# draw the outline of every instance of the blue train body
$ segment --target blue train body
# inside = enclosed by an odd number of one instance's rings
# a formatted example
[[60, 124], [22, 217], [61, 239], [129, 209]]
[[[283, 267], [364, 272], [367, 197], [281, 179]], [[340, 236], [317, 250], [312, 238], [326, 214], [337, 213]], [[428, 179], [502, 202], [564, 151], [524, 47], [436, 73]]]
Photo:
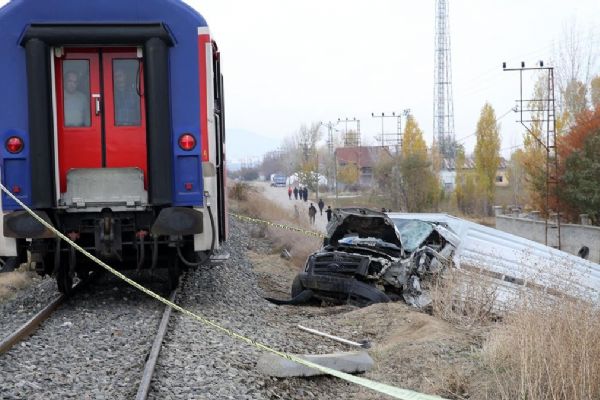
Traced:
[[[224, 107], [219, 51], [211, 39], [205, 19], [188, 5], [176, 0], [104, 0], [93, 2], [74, 0], [13, 0], [0, 9], [0, 85], [4, 94], [0, 97], [0, 162], [2, 183], [22, 201], [62, 231], [69, 234], [102, 257], [142, 268], [144, 264], [157, 264], [150, 245], [176, 249], [182, 261], [191, 264], [197, 252], [213, 250], [225, 238], [224, 159]], [[52, 234], [36, 225], [4, 192], [1, 199], [3, 224], [0, 234], [0, 255], [12, 263], [23, 261], [24, 250], [30, 250], [42, 273], [60, 275], [59, 287], [64, 291], [79, 267], [60, 255], [69, 253]], [[83, 95], [88, 120], [77, 126], [71, 125], [68, 78], [74, 81], [76, 90]], [[132, 124], [119, 122], [116, 118], [123, 103], [119, 96], [122, 90], [132, 90], [134, 107], [143, 119]], [[128, 81], [120, 87], [118, 66], [128, 67], [122, 73]], [[119, 237], [111, 243], [108, 237]]]

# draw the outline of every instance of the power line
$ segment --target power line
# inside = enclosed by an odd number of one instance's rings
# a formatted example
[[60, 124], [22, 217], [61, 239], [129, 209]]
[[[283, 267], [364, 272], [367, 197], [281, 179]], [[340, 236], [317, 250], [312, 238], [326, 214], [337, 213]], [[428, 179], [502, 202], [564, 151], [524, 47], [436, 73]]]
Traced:
[[[511, 111], [515, 112], [518, 110], [514, 109], [517, 107], [512, 107], [509, 109], [499, 117], [497, 118], [496, 119], [496, 123], [508, 115]], [[456, 140], [457, 144], [459, 142], [461, 142], [477, 134], [477, 131], [473, 132], [473, 133]]]

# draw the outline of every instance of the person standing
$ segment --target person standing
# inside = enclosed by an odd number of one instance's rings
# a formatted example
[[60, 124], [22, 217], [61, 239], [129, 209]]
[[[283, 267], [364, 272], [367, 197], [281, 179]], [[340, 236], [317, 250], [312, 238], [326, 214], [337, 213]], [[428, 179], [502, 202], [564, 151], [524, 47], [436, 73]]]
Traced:
[[295, 200], [299, 199], [298, 198], [298, 188], [296, 187], [294, 187], [293, 192]]
[[292, 189], [290, 185], [288, 188], [288, 195], [290, 201], [291, 199], [292, 193]]
[[128, 75], [123, 67], [119, 67], [114, 70], [114, 99], [115, 121], [115, 125], [122, 126], [139, 126], [141, 123], [141, 95], [137, 93], [138, 90], [132, 76]]
[[316, 209], [312, 203], [311, 203], [308, 211], [309, 217], [309, 218], [311, 225], [314, 225], [315, 223]]
[[80, 90], [79, 85], [79, 76], [75, 71], [70, 71], [65, 73], [64, 84], [64, 125], [67, 127], [79, 127], [90, 126], [90, 104], [89, 97]]
[[323, 213], [324, 203], [322, 199], [323, 198], [319, 199], [318, 205], [320, 212], [321, 217]]
[[305, 186], [303, 192], [303, 196], [305, 203], [308, 199], [308, 188], [309, 187]]
[[331, 221], [332, 211], [331, 206], [328, 206], [327, 211], [326, 209], [327, 221], [329, 222]]

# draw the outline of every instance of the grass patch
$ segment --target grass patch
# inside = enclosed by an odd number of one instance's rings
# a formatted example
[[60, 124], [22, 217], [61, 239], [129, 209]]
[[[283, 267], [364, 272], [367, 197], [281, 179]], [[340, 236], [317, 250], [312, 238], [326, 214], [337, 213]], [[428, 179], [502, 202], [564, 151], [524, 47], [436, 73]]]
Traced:
[[2, 302], [12, 298], [17, 291], [29, 286], [33, 280], [33, 273], [29, 271], [25, 271], [20, 269], [10, 272], [0, 273], [0, 302]]

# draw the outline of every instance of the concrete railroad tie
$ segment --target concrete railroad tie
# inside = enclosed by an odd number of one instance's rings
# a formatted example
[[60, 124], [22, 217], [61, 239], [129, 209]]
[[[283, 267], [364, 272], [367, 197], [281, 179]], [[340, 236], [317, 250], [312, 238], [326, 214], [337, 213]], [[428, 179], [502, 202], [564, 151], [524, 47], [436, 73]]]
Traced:
[[[329, 368], [348, 373], [363, 373], [370, 370], [373, 366], [374, 362], [367, 352], [345, 352], [320, 355], [295, 355], [298, 357]], [[258, 370], [265, 375], [276, 377], [306, 377], [324, 374], [317, 370], [304, 366], [271, 353], [265, 353], [259, 359], [257, 365]]]

